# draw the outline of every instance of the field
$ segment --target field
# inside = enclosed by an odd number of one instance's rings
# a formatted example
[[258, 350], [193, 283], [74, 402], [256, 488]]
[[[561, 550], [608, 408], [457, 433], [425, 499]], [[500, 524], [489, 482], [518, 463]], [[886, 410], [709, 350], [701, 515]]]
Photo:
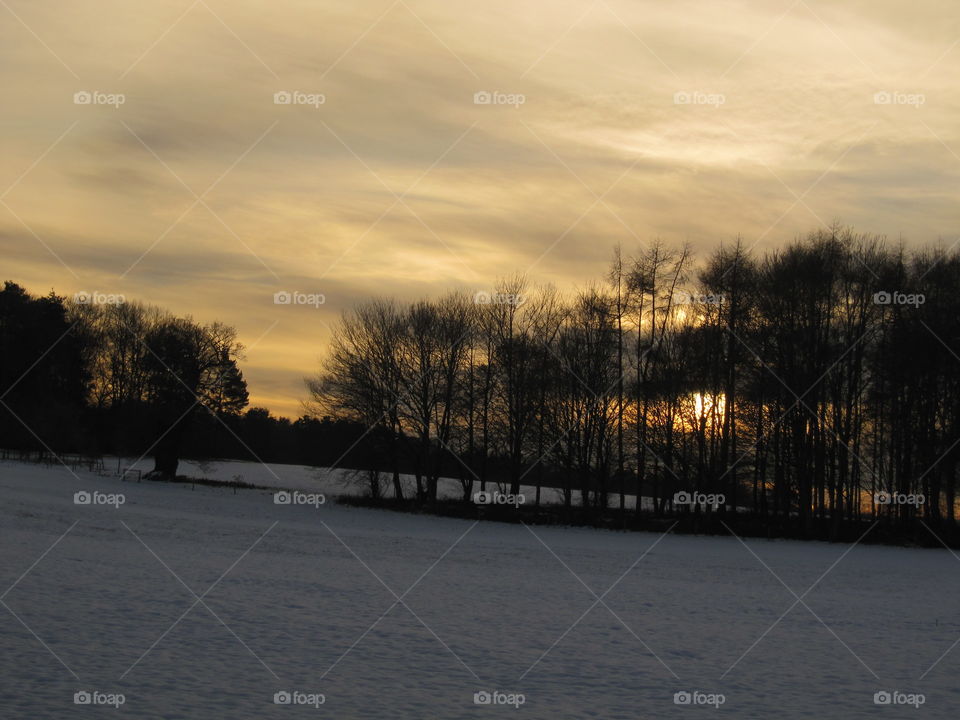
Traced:
[[[142, 482], [32, 465], [5, 462], [0, 465], [0, 674], [0, 717], [7, 720], [110, 716], [170, 719], [324, 717], [347, 718], [649, 718], [721, 715], [738, 718], [956, 717], [958, 707], [960, 560], [945, 550], [664, 535], [465, 521], [336, 505], [331, 477], [315, 479], [307, 469], [226, 463], [211, 469], [210, 476], [327, 494], [326, 502], [300, 495], [301, 504], [277, 505], [271, 491]], [[891, 692], [892, 705], [875, 705], [877, 692]], [[90, 693], [91, 704], [75, 704], [75, 693]]]

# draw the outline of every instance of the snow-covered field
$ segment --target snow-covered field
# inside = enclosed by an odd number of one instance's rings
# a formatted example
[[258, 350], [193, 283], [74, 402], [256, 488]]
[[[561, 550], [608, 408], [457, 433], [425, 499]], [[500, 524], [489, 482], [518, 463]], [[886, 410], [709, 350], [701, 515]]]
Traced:
[[[342, 494], [359, 495], [367, 492], [368, 486], [364, 475], [349, 470], [278, 464], [225, 460], [208, 463], [185, 460], [180, 463], [178, 475], [227, 482], [236, 480], [257, 486], [283, 488], [323, 494], [332, 498]], [[464, 497], [460, 481], [449, 478], [441, 478], [438, 483], [438, 497], [445, 499], [455, 499]], [[148, 458], [132, 463], [119, 462], [120, 472], [129, 467], [137, 469], [145, 474], [153, 468], [153, 459]], [[411, 475], [400, 475], [406, 497], [415, 497], [415, 478]], [[541, 499], [545, 502], [560, 502], [562, 496], [559, 490], [541, 489]], [[384, 474], [382, 479], [385, 495], [392, 498], [392, 476]], [[535, 495], [536, 487], [523, 485], [520, 491], [532, 500]], [[116, 472], [118, 465], [117, 458], [106, 460], [107, 471]], [[619, 502], [619, 495], [612, 495], [614, 501]], [[633, 503], [633, 496], [628, 496], [629, 502]]]
[[[257, 486], [320, 493], [332, 498], [341, 495], [359, 495], [367, 493], [368, 487], [366, 477], [351, 470], [308, 467], [304, 466], [225, 460], [207, 463], [185, 460], [180, 463], [178, 475], [224, 482], [238, 481]], [[149, 458], [129, 462], [115, 458], [106, 459], [105, 465], [108, 472], [122, 473], [127, 467], [139, 470], [144, 474], [153, 469], [153, 460]], [[462, 483], [452, 478], [441, 478], [438, 483], [438, 496], [442, 499], [461, 499], [463, 495]], [[541, 503], [562, 503], [562, 491], [551, 488], [541, 488]], [[401, 480], [406, 498], [414, 497], [416, 485], [414, 476], [403, 474]], [[536, 487], [532, 485], [520, 485], [520, 492], [527, 502], [533, 502], [536, 495]], [[384, 474], [382, 480], [386, 497], [393, 497], [392, 476]], [[624, 506], [630, 510], [636, 507], [636, 497], [632, 494], [625, 494]], [[619, 507], [619, 493], [610, 493], [607, 500], [611, 508]], [[653, 506], [650, 497], [644, 497], [642, 507], [650, 510]], [[574, 492], [575, 503], [579, 501], [579, 492]], [[475, 483], [474, 490], [479, 490], [479, 483]]]
[[[137, 482], [33, 465], [0, 462], [0, 717], [4, 720], [119, 716], [172, 719], [337, 718], [654, 718], [722, 715], [737, 718], [957, 717], [960, 712], [960, 616], [960, 560], [947, 551], [695, 537], [484, 523], [322, 504], [276, 505], [270, 491]], [[218, 468], [215, 473], [261, 484], [256, 465]], [[675, 704], [675, 693], [694, 692], [720, 706]], [[875, 705], [874, 694], [891, 691], [896, 701], [924, 704]], [[511, 704], [475, 704], [475, 694], [483, 691]], [[83, 691], [99, 702], [124, 702], [119, 706], [73, 703]], [[275, 693], [290, 692], [295, 704], [275, 704]], [[75, 492], [92, 493], [93, 504], [75, 504]], [[306, 484], [302, 492], [324, 492], [323, 486]]]

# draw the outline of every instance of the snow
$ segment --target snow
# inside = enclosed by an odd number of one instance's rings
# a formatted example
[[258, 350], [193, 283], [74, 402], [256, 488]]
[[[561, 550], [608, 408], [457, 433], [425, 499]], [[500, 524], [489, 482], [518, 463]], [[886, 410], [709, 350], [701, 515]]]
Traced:
[[[222, 460], [211, 463], [204, 463], [188, 460], [182, 461], [177, 473], [185, 476], [223, 482], [238, 481], [259, 486], [321, 493], [333, 497], [340, 495], [359, 495], [367, 491], [366, 476], [343, 469], [319, 468], [294, 465]], [[462, 486], [458, 480], [450, 478], [441, 478], [438, 482], [438, 497], [442, 499], [458, 499], [463, 497]], [[148, 473], [153, 467], [153, 459], [141, 459], [136, 462], [128, 464], [121, 461], [121, 468], [131, 467]], [[415, 477], [408, 474], [402, 474], [401, 479], [406, 497], [415, 496]], [[561, 491], [545, 488], [541, 490], [542, 501], [560, 502]], [[535, 496], [536, 487], [523, 484], [520, 492], [532, 501]], [[392, 497], [392, 475], [384, 473], [385, 492], [388, 497]], [[116, 468], [116, 458], [107, 461], [107, 467]], [[476, 489], [479, 490], [479, 483], [475, 482]]]
[[[960, 692], [954, 679], [959, 668], [960, 560], [948, 551], [717, 538], [466, 521], [336, 505], [276, 505], [270, 490], [140, 482], [53, 467], [0, 462], [0, 675], [0, 719], [122, 716], [169, 719], [326, 717], [347, 718], [662, 718], [718, 713], [738, 718], [956, 717]], [[334, 481], [308, 470], [276, 467], [282, 487], [322, 493]], [[267, 471], [254, 464], [221, 463], [211, 473], [258, 484]], [[874, 705], [874, 694], [883, 690], [924, 695], [922, 707]], [[674, 694], [685, 690], [724, 696], [719, 708], [674, 704]], [[73, 704], [81, 690], [124, 698], [119, 708]], [[518, 705], [475, 705], [474, 693], [495, 691]], [[74, 505], [74, 493], [84, 491], [115, 500], [114, 504]], [[275, 705], [273, 695], [284, 690], [316, 705]]]
[[[178, 475], [226, 483], [237, 481], [256, 486], [319, 493], [332, 498], [343, 495], [360, 495], [367, 493], [367, 482], [365, 476], [346, 469], [318, 468], [298, 465], [221, 460], [214, 462], [201, 462], [186, 460], [180, 462]], [[109, 470], [122, 472], [129, 467], [144, 474], [153, 469], [153, 460], [148, 458], [129, 462], [115, 458], [106, 458], [105, 465]], [[463, 490], [460, 481], [452, 478], [440, 478], [438, 482], [438, 498], [443, 499], [463, 499]], [[541, 503], [562, 503], [562, 491], [551, 488], [541, 488]], [[414, 475], [400, 474], [405, 497], [414, 497], [416, 485]], [[536, 496], [535, 485], [520, 484], [520, 493], [527, 502], [533, 502]], [[392, 475], [383, 474], [385, 496], [393, 497]], [[619, 493], [608, 493], [608, 503], [611, 508], [619, 507]], [[635, 495], [625, 494], [625, 508], [635, 508]], [[652, 509], [652, 498], [643, 497], [643, 508]], [[474, 491], [479, 490], [479, 481], [474, 481]], [[574, 491], [575, 502], [579, 500], [579, 491]], [[505, 493], [508, 488], [502, 485], [501, 490]]]

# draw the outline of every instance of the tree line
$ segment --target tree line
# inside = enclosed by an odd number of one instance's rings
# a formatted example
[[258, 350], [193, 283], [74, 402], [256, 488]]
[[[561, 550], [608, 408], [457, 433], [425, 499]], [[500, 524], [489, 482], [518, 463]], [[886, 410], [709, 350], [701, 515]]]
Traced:
[[0, 293], [0, 429], [3, 449], [32, 450], [53, 456], [67, 451], [97, 456], [106, 452], [152, 455], [156, 475], [173, 477], [195, 419], [205, 411], [217, 417], [236, 415], [248, 402], [247, 387], [237, 363], [242, 351], [235, 329], [220, 323], [201, 324], [188, 317], [178, 317], [157, 307], [110, 296], [110, 302], [93, 303], [85, 295], [69, 300], [50, 292], [47, 296], [33, 297], [17, 284], [7, 281]]
[[459, 291], [409, 304], [377, 298], [343, 313], [319, 372], [306, 382], [318, 410], [377, 430], [382, 442], [365, 460], [374, 477], [370, 492], [402, 497], [401, 471], [413, 468], [417, 502], [435, 503], [439, 477], [459, 478], [465, 499], [493, 485], [516, 495], [525, 486], [539, 505], [544, 488], [557, 488], [563, 506], [589, 514], [744, 513], [808, 530], [814, 525], [836, 531], [876, 517], [895, 522], [955, 523], [960, 429], [960, 254], [940, 247], [909, 251], [848, 229], [834, 228], [813, 233], [780, 249], [759, 256], [739, 241], [719, 247], [698, 263], [689, 246], [670, 247], [657, 240], [629, 255], [616, 248], [607, 275], [572, 295], [513, 276], [474, 296]]
[[837, 228], [813, 233], [778, 250], [759, 255], [737, 240], [698, 260], [689, 248], [653, 241], [626, 254], [616, 246], [606, 274], [578, 291], [564, 293], [515, 275], [478, 294], [458, 292], [407, 303], [377, 297], [343, 313], [318, 372], [306, 380], [311, 412], [296, 420], [274, 417], [264, 408], [248, 408], [248, 391], [240, 366], [244, 354], [235, 329], [218, 322], [202, 323], [138, 302], [96, 303], [49, 294], [37, 298], [10, 281], [0, 291], [0, 449], [153, 457], [157, 476], [176, 476], [179, 458], [234, 458], [359, 469], [372, 497], [404, 499], [403, 474], [414, 477], [413, 504], [437, 506], [441, 477], [459, 480], [464, 501], [493, 487], [538, 506], [559, 497], [561, 508], [588, 518], [692, 517], [746, 519], [833, 536], [876, 518], [898, 525], [955, 525], [960, 429], [960, 255], [951, 249], [891, 247], [881, 238]]
[[244, 354], [235, 329], [220, 322], [200, 323], [189, 317], [179, 317], [159, 307], [114, 296], [79, 294], [71, 299], [54, 293], [33, 297], [22, 287], [8, 280], [0, 290], [0, 452], [54, 461], [60, 456], [153, 458], [153, 475], [170, 479], [177, 475], [180, 458], [206, 460], [223, 458], [320, 466], [358, 467], [385, 442], [379, 433], [349, 419], [303, 416], [294, 420], [275, 416], [262, 407], [248, 407], [247, 385], [239, 366]]

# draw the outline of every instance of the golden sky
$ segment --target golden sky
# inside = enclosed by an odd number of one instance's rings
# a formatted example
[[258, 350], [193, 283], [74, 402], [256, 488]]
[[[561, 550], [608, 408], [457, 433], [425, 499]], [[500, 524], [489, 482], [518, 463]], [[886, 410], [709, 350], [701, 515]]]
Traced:
[[[0, 245], [4, 276], [36, 291], [120, 293], [205, 320], [219, 319], [236, 326], [249, 349], [243, 366], [254, 403], [295, 417], [305, 396], [301, 378], [315, 370], [333, 323], [344, 309], [373, 294], [410, 298], [455, 288], [487, 289], [497, 277], [525, 270], [535, 280], [570, 287], [600, 278], [617, 241], [629, 250], [652, 238], [691, 243], [702, 252], [739, 235], [762, 251], [834, 221], [916, 244], [958, 241], [960, 161], [960, 13], [955, 0], [627, 1], [272, 0], [74, 1], [0, 0]], [[324, 295], [322, 306], [274, 304], [274, 292]]]

